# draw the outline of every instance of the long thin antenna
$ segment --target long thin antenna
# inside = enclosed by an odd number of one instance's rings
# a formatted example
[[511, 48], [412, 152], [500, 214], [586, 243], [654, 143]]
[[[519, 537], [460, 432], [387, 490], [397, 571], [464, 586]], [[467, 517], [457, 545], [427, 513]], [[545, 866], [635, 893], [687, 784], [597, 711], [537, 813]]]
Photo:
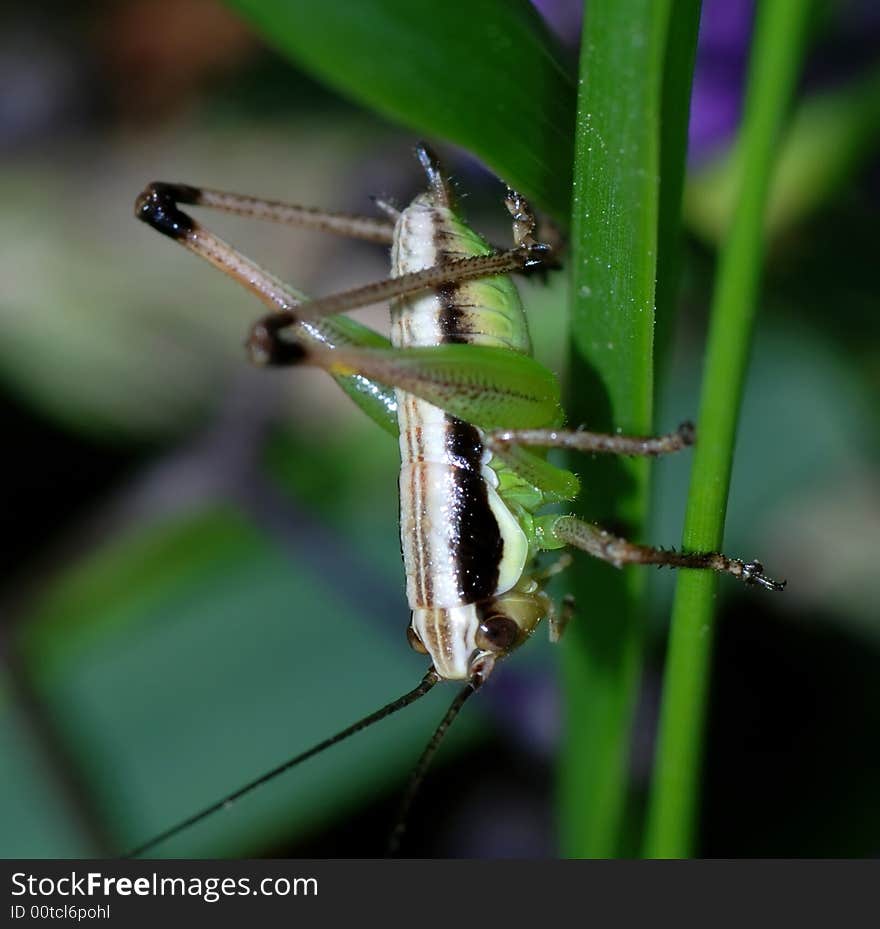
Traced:
[[478, 690], [484, 679], [483, 675], [475, 675], [458, 694], [435, 730], [411, 775], [400, 805], [394, 827], [389, 837], [386, 853], [388, 857], [396, 857], [406, 828], [406, 821], [414, 799], [420, 788], [428, 768], [443, 738], [468, 698]]
[[124, 858], [136, 858], [168, 839], [182, 832], [218, 811], [228, 807], [240, 798], [281, 775], [308, 759], [410, 705], [427, 693], [441, 678], [432, 666], [417, 687], [341, 731], [279, 765], [214, 803], [164, 831], [127, 853]]

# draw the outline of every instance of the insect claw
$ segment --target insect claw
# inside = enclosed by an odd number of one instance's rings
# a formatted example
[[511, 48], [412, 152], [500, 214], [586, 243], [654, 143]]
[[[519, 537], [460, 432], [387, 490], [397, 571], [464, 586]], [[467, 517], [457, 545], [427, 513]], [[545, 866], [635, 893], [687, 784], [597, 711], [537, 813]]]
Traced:
[[757, 561], [744, 563], [742, 569], [742, 578], [748, 584], [756, 584], [768, 590], [775, 591], [782, 591], [786, 586], [787, 580], [776, 581], [768, 577], [764, 574], [764, 568], [761, 562]]
[[551, 263], [552, 257], [552, 248], [548, 245], [544, 243], [534, 242], [524, 242], [520, 247], [520, 251], [522, 258], [522, 270], [527, 272], [542, 271], [547, 270], [556, 265]]

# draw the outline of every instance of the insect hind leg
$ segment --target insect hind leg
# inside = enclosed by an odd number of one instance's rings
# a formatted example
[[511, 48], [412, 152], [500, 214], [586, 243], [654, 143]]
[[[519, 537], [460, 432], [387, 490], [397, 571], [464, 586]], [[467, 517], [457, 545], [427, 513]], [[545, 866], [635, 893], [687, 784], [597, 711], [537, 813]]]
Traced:
[[619, 567], [629, 564], [653, 564], [659, 566], [710, 570], [730, 575], [748, 584], [755, 584], [769, 590], [782, 591], [787, 582], [774, 580], [765, 574], [763, 566], [759, 561], [745, 562], [718, 552], [681, 552], [634, 543], [617, 536], [598, 526], [567, 515], [559, 517], [553, 524], [550, 531], [558, 541], [582, 550], [595, 557]]
[[151, 209], [151, 204], [173, 210], [185, 216], [180, 210], [181, 205], [197, 206], [258, 220], [333, 233], [345, 237], [375, 242], [381, 244], [390, 244], [393, 239], [393, 221], [389, 218], [370, 217], [304, 206], [291, 203], [178, 183], [154, 182], [147, 186], [137, 200], [135, 214], [164, 232], [155, 222], [156, 215]]
[[532, 245], [524, 244], [505, 251], [462, 258], [442, 264], [364, 285], [342, 292], [299, 303], [294, 306], [278, 307], [280, 311], [260, 319], [254, 324], [248, 343], [254, 362], [261, 364], [277, 364], [292, 363], [300, 359], [286, 360], [285, 349], [278, 343], [284, 340], [282, 331], [299, 324], [317, 321], [325, 317], [342, 314], [389, 299], [422, 292], [445, 285], [518, 271], [525, 272], [544, 265], [547, 249], [538, 242]]
[[393, 224], [388, 220], [332, 212], [177, 183], [153, 182], [137, 197], [134, 216], [209, 262], [256, 295], [266, 306], [275, 311], [289, 311], [307, 299], [303, 294], [292, 288], [248, 258], [182, 209], [182, 205], [198, 206], [257, 219], [322, 230], [345, 236], [386, 244], [393, 240]]

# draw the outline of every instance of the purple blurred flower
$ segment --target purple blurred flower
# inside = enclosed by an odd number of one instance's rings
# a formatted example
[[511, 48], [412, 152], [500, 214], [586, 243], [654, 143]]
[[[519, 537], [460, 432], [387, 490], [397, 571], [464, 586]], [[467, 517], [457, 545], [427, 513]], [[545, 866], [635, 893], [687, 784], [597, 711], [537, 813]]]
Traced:
[[[704, 161], [730, 143], [739, 123], [746, 77], [755, 4], [753, 0], [703, 0], [695, 68], [689, 128], [689, 159], [695, 162]], [[806, 86], [823, 86], [848, 78], [876, 60], [876, 42], [880, 24], [880, 7], [875, 0], [841, 0], [827, 20], [820, 53], [813, 56], [811, 65], [805, 77]], [[567, 45], [576, 45], [580, 33], [582, 4], [579, 0], [532, 0], [534, 5], [552, 28]]]
[[703, 0], [694, 76], [689, 129], [689, 156], [692, 161], [704, 160], [730, 141], [739, 123], [747, 64], [753, 14], [753, 0]]
[[546, 22], [562, 41], [568, 45], [575, 45], [579, 38], [581, 26], [583, 3], [579, 0], [532, 0], [533, 5], [537, 8]]
[[[703, 160], [728, 143], [738, 124], [747, 63], [754, 0], [703, 0], [689, 129], [689, 153], [692, 160]], [[575, 44], [579, 37], [583, 4], [578, 0], [531, 0], [550, 26], [566, 44]]]

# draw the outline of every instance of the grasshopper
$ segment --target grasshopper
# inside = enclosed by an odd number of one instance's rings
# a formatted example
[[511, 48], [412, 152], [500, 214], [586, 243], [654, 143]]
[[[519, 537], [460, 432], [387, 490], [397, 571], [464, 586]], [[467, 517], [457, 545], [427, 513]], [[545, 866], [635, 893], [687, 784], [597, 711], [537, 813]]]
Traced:
[[[504, 203], [512, 218], [512, 247], [496, 249], [469, 227], [457, 209], [452, 187], [432, 150], [420, 143], [415, 149], [428, 185], [403, 211], [379, 199], [380, 217], [356, 216], [177, 184], [151, 183], [136, 200], [135, 216], [225, 272], [258, 297], [271, 311], [252, 325], [246, 347], [257, 365], [314, 365], [326, 370], [368, 416], [400, 442], [400, 534], [411, 617], [407, 632], [411, 646], [432, 662], [421, 682], [410, 692], [163, 833], [132, 853], [144, 852], [313, 755], [414, 702], [442, 680], [464, 683], [421, 758], [403, 805], [405, 809], [444, 733], [466, 700], [483, 685], [497, 663], [525, 642], [544, 618], [557, 641], [572, 611], [568, 602], [560, 610], [544, 589], [548, 578], [565, 565], [565, 556], [548, 570], [535, 567], [539, 553], [574, 547], [616, 566], [643, 564], [712, 570], [773, 591], [785, 586], [767, 576], [760, 562], [739, 560], [718, 552], [680, 552], [634, 543], [570, 514], [545, 513], [547, 505], [574, 501], [580, 488], [576, 475], [547, 461], [547, 449], [561, 448], [588, 453], [653, 456], [679, 451], [695, 441], [689, 422], [663, 436], [629, 436], [564, 429], [558, 378], [532, 357], [527, 319], [511, 274], [542, 271], [555, 266], [555, 248], [537, 238], [537, 221], [525, 197], [508, 188]], [[253, 262], [183, 211], [182, 206], [196, 206], [328, 232], [391, 246], [391, 274], [387, 279], [329, 296], [310, 300]], [[384, 300], [391, 300], [391, 341], [343, 315], [352, 310]]]

